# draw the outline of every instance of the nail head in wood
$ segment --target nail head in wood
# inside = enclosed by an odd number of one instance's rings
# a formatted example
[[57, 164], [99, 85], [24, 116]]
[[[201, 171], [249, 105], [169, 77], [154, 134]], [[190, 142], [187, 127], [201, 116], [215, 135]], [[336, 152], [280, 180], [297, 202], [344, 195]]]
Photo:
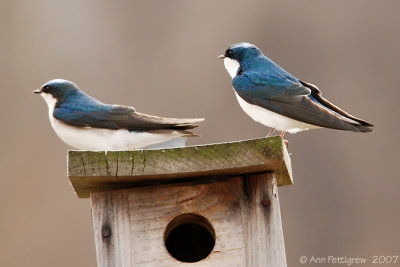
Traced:
[[111, 230], [108, 226], [104, 226], [101, 231], [102, 236], [103, 238], [107, 238], [111, 236]]
[[262, 201], [262, 205], [266, 207], [270, 206], [271, 202], [269, 198], [264, 198]]

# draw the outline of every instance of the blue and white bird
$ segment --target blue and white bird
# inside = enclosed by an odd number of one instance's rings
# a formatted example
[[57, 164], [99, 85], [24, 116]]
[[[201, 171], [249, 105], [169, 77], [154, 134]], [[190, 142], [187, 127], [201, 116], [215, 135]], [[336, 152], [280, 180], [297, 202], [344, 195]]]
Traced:
[[228, 72], [232, 78], [232, 84], [238, 101], [242, 109], [254, 120], [272, 129], [269, 135], [273, 132], [274, 129], [282, 131], [282, 137], [286, 131], [290, 133], [295, 133], [306, 130], [324, 127], [328, 128], [358, 132], [368, 132], [372, 131], [372, 124], [353, 116], [331, 103], [321, 96], [321, 92], [315, 85], [301, 81], [283, 69], [263, 54], [260, 49], [253, 45], [248, 43], [241, 42], [230, 46], [219, 58], [224, 60], [224, 64]]
[[197, 127], [199, 122], [205, 119], [186, 119], [166, 118], [148, 115], [137, 112], [133, 107], [127, 106], [105, 104], [81, 91], [75, 83], [61, 79], [55, 79], [44, 84], [40, 89], [33, 92], [41, 95], [48, 104], [50, 121], [52, 127], [58, 136], [67, 144], [77, 149], [88, 150], [129, 150], [146, 147], [152, 145], [165, 142], [175, 138], [197, 136], [188, 130]]

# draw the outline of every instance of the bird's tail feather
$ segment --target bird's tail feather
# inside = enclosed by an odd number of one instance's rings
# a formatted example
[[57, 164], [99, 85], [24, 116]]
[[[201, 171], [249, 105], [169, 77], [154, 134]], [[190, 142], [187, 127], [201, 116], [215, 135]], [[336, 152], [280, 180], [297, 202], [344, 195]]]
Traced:
[[372, 126], [370, 126], [369, 122], [368, 125], [354, 124], [353, 125], [361, 132], [365, 133], [373, 131], [372, 127], [371, 129]]
[[133, 129], [148, 129], [146, 130], [153, 129], [164, 129], [185, 130], [192, 129], [198, 127], [200, 122], [204, 121], [204, 118], [168, 118], [150, 115], [137, 112], [130, 113], [130, 119], [126, 122], [122, 122], [119, 124], [126, 124], [124, 128]]

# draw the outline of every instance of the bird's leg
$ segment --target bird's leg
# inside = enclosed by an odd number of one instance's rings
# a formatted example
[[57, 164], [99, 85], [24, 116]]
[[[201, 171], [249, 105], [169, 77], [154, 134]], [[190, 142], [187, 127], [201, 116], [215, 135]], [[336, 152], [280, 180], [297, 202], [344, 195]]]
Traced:
[[272, 128], [271, 129], [268, 133], [266, 137], [271, 137], [273, 133], [275, 130], [276, 129]]
[[284, 136], [286, 131], [282, 131], [281, 134], [281, 136], [287, 148], [288, 148], [288, 144], [289, 144], [288, 140], [283, 139]]

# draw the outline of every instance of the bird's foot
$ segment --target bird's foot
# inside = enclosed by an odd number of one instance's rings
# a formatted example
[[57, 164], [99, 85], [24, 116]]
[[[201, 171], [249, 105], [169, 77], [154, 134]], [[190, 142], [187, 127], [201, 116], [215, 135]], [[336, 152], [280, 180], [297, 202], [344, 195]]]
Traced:
[[288, 140], [284, 139], [283, 140], [284, 144], [285, 142], [286, 147], [287, 149], [289, 144]]

